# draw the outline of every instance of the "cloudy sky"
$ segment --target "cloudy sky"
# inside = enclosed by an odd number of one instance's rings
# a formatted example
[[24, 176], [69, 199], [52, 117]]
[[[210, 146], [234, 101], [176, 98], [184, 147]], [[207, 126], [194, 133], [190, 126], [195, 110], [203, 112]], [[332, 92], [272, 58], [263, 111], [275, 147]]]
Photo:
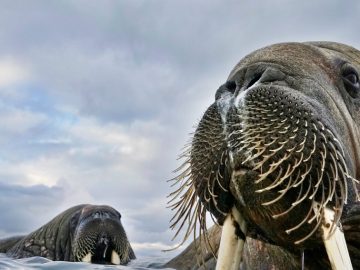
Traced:
[[290, 41], [330, 40], [360, 47], [359, 24], [360, 2], [334, 0], [312, 1], [250, 1], [216, 1], [122, 0], [34, 1], [0, 0], [0, 237], [29, 232], [48, 221], [62, 210], [78, 203], [108, 204], [122, 212], [124, 226], [138, 254], [155, 256], [161, 254], [159, 250], [175, 244], [171, 240], [173, 233], [168, 229], [171, 212], [166, 207], [166, 195], [171, 191], [166, 180], [175, 176], [172, 172], [180, 163], [177, 157], [201, 115], [213, 100], [216, 89], [223, 83], [238, 60], [253, 50], [272, 43]]

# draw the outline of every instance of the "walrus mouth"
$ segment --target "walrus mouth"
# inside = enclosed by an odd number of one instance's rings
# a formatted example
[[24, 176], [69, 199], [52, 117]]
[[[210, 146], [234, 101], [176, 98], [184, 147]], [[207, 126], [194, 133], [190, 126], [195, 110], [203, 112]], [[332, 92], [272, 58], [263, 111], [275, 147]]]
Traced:
[[97, 241], [87, 253], [87, 254], [80, 259], [80, 261], [85, 262], [99, 264], [111, 264], [118, 265], [121, 263], [120, 254], [121, 253], [117, 252], [113, 242], [106, 234], [102, 234], [97, 240]]
[[[185, 224], [189, 224], [184, 236], [183, 243], [194, 230], [199, 230], [200, 235], [206, 231], [206, 209], [210, 212], [216, 223], [222, 224], [226, 216], [235, 204], [243, 204], [244, 209], [261, 208], [259, 216], [269, 216], [269, 220], [275, 220], [296, 212], [296, 217], [284, 231], [289, 235], [298, 230], [302, 231], [290, 240], [295, 244], [301, 244], [315, 234], [322, 221], [323, 210], [327, 206], [335, 211], [332, 229], [338, 224], [344, 204], [350, 199], [358, 198], [356, 181], [350, 174], [347, 155], [339, 138], [321, 111], [323, 104], [317, 104], [299, 92], [293, 93], [287, 87], [255, 86], [237, 96], [229, 94], [219, 99], [208, 108], [198, 125], [188, 149], [180, 156], [186, 160], [177, 171], [181, 174], [172, 180], [180, 187], [170, 194], [170, 207], [176, 211], [171, 224], [172, 229], [178, 226], [174, 239]], [[306, 210], [299, 212], [293, 211], [301, 204]], [[251, 206], [243, 200], [245, 195], [254, 204]], [[314, 205], [318, 205], [318, 210], [314, 209]], [[195, 225], [198, 221], [200, 226]]]
[[83, 225], [80, 225], [74, 239], [73, 253], [76, 261], [79, 261], [98, 264], [112, 264], [116, 265], [125, 264], [131, 260], [130, 255], [132, 251], [123, 229], [117, 222], [110, 220], [103, 221], [101, 220], [96, 219], [88, 221], [86, 220]]

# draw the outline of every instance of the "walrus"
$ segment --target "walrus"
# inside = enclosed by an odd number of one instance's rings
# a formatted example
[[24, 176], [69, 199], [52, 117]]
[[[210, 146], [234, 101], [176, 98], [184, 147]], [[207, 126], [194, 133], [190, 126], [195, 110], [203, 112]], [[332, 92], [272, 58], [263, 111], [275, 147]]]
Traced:
[[[178, 232], [183, 228], [185, 223], [189, 224], [184, 240], [195, 230], [199, 230], [201, 235], [206, 229], [206, 213], [210, 212], [215, 222], [223, 226], [222, 239], [226, 236], [229, 247], [224, 249], [234, 253], [229, 255], [219, 254], [223, 262], [235, 265], [239, 264], [238, 256], [247, 236], [279, 246], [295, 254], [309, 250], [325, 256], [318, 256], [315, 260], [325, 259], [327, 268], [340, 269], [351, 269], [351, 258], [353, 265], [357, 263], [355, 257], [360, 247], [359, 241], [345, 242], [341, 224], [345, 214], [359, 205], [360, 153], [360, 52], [351, 46], [332, 42], [313, 42], [276, 44], [257, 50], [243, 58], [234, 68], [225, 82], [215, 93], [215, 101], [207, 109], [196, 128], [188, 150], [182, 156], [186, 159], [180, 168], [181, 174], [173, 180], [180, 186], [171, 195], [170, 206], [176, 211], [170, 228], [178, 227]], [[359, 239], [360, 234], [358, 229], [353, 237]]]
[[49, 222], [33, 232], [25, 236], [13, 237], [0, 241], [0, 251], [5, 253], [9, 256], [15, 258], [20, 258], [36, 256], [41, 256], [52, 260], [61, 261], [81, 261], [89, 263], [123, 265], [136, 258], [135, 254], [129, 242], [126, 234], [121, 222], [121, 216], [119, 212], [110, 206], [102, 205], [81, 204], [70, 208], [61, 213]]

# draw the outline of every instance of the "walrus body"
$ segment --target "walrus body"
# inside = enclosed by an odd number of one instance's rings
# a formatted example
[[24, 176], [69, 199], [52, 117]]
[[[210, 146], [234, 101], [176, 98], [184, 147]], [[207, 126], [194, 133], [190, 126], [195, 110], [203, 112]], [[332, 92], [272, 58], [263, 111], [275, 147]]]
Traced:
[[37, 230], [23, 237], [14, 237], [0, 241], [0, 251], [5, 252], [9, 256], [16, 258], [20, 258], [36, 256], [41, 256], [52, 260], [71, 261], [80, 261], [105, 264], [126, 264], [132, 259], [136, 258], [128, 240], [124, 229], [120, 220], [121, 216], [119, 212], [108, 206], [84, 205], [79, 205], [68, 209], [57, 216], [52, 220]]
[[[233, 206], [242, 214], [248, 226], [247, 235], [280, 246], [292, 252], [310, 249], [323, 249], [320, 229], [325, 207], [335, 212], [332, 229], [339, 225], [344, 212], [350, 207], [358, 204], [358, 185], [356, 179], [360, 180], [360, 87], [359, 83], [360, 61], [360, 52], [350, 46], [328, 42], [276, 44], [253, 52], [240, 61], [231, 72], [225, 84], [218, 89], [215, 95], [215, 101], [204, 114], [195, 132], [189, 151], [185, 154], [188, 166], [177, 179], [183, 185], [171, 195], [179, 199], [173, 206], [178, 209], [175, 215], [173, 226], [194, 215], [200, 220], [200, 231], [205, 228], [204, 223], [207, 209], [221, 226]], [[186, 236], [194, 228], [191, 224]], [[238, 236], [244, 238], [240, 230]]]
[[[293, 252], [282, 247], [249, 237], [247, 236], [240, 270], [251, 270], [255, 269], [268, 270], [296, 270], [303, 269], [310, 270], [329, 269], [327, 257], [322, 249], [314, 249], [304, 250], [304, 264], [302, 267], [302, 254], [299, 252]], [[213, 254], [218, 254], [221, 234], [221, 227], [214, 224], [207, 232], [207, 241], [202, 241], [200, 237], [193, 241], [185, 250], [163, 266], [180, 270], [211, 270], [216, 268], [216, 260]], [[352, 204], [343, 215], [341, 219], [346, 240], [350, 251], [353, 269], [360, 269], [360, 204]]]

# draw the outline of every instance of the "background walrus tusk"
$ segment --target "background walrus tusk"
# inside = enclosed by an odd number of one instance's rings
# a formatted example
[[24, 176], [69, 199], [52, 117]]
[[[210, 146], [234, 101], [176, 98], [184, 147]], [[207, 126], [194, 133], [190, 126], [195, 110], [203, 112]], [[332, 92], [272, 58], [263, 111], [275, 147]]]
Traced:
[[242, 255], [243, 247], [246, 240], [236, 235], [237, 226], [239, 226], [241, 230], [245, 235], [246, 231], [246, 223], [238, 210], [234, 206], [231, 211], [227, 216], [223, 224], [220, 245], [218, 254], [218, 258], [216, 266], [216, 270], [235, 270], [239, 269], [240, 264]]
[[324, 223], [322, 226], [323, 234], [323, 238], [325, 246], [330, 262], [331, 266], [333, 270], [351, 270], [353, 269], [348, 251], [346, 242], [343, 231], [339, 227], [335, 225], [334, 232], [331, 232], [331, 225], [334, 219], [335, 214], [333, 210], [326, 208], [324, 210]]

